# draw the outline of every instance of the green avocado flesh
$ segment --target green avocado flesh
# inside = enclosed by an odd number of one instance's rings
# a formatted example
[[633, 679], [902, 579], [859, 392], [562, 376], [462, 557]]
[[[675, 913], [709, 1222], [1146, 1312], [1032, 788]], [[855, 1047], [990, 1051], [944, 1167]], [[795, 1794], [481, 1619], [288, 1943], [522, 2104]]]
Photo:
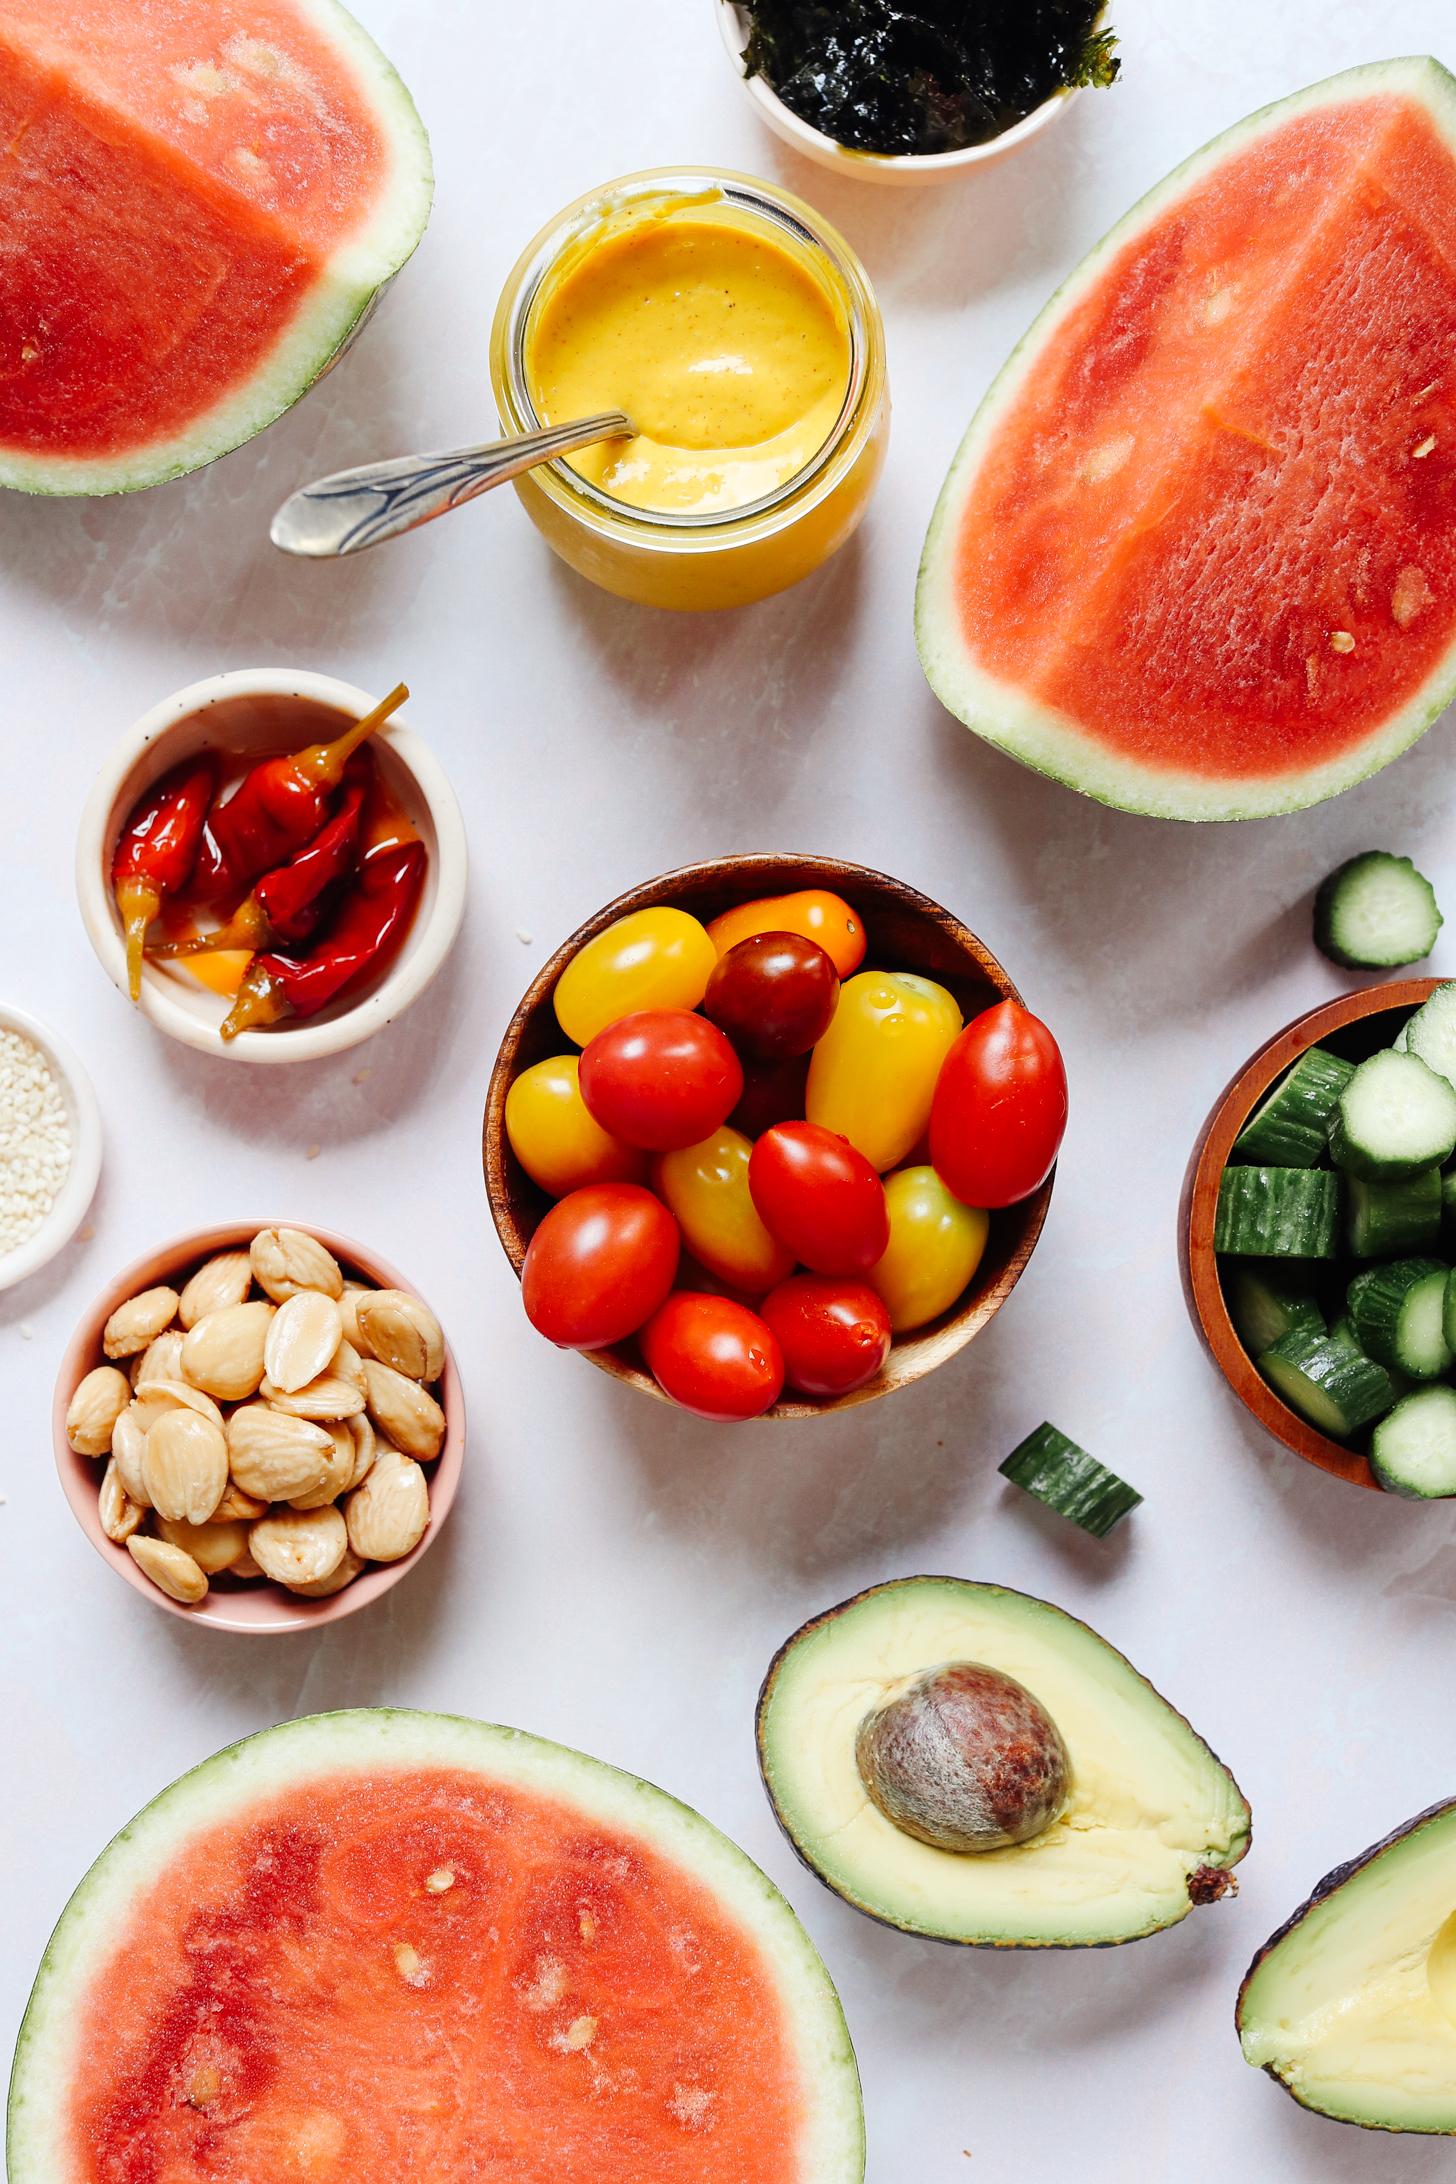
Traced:
[[1240, 1991], [1237, 2020], [1245, 2060], [1274, 2076], [1301, 2105], [1336, 2120], [1391, 2131], [1456, 2135], [1456, 1802], [1432, 1808], [1358, 1860], [1326, 1877], [1311, 1898], [1259, 1953]]
[[[1011, 1946], [1074, 1946], [1126, 1942], [1176, 1923], [1195, 1905], [1223, 1894], [1250, 1841], [1250, 1811], [1234, 1779], [1180, 1715], [1102, 1637], [1057, 1607], [1002, 1587], [943, 1577], [917, 1577], [881, 1585], [816, 1619], [788, 1641], [771, 1667], [760, 1698], [759, 1759], [775, 1815], [802, 1859], [828, 1887], [863, 1912], [895, 1927], [951, 1942]], [[895, 1826], [869, 1797], [856, 1764], [856, 1738], [865, 1716], [929, 1669], [952, 1660], [980, 1662], [1021, 1683], [1049, 1714], [1067, 1749], [1071, 1782], [1061, 1815], [1031, 1840], [970, 1855], [938, 1849]]]

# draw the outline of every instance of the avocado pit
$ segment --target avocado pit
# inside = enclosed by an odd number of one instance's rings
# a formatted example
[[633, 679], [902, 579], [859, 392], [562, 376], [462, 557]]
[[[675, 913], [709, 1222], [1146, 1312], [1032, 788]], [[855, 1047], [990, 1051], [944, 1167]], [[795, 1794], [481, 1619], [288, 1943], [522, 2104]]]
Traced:
[[1066, 1806], [1070, 1769], [1065, 1745], [1054, 1721], [1036, 1697], [1012, 1676], [975, 1661], [953, 1661], [925, 1670], [865, 1716], [856, 1735], [855, 1756], [860, 1777], [873, 1804], [897, 1829], [935, 1848], [958, 1854], [975, 1854], [1031, 1841], [1049, 1828]]

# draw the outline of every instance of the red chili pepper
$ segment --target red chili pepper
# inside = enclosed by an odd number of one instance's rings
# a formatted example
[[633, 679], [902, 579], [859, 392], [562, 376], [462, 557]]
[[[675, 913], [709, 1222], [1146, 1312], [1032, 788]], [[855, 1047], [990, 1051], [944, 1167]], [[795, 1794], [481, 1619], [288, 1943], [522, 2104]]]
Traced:
[[273, 1023], [287, 1016], [312, 1017], [361, 978], [385, 968], [406, 936], [423, 888], [427, 855], [422, 842], [413, 841], [374, 852], [360, 865], [357, 882], [330, 928], [307, 954], [260, 953], [253, 958], [220, 1034], [227, 1042], [250, 1027]]
[[317, 833], [327, 817], [330, 795], [340, 782], [351, 754], [407, 699], [408, 689], [401, 683], [382, 702], [333, 741], [270, 757], [252, 768], [232, 794], [210, 814], [211, 854], [208, 884], [215, 895], [244, 893], [261, 875], [282, 865]]
[[361, 752], [349, 762], [354, 779], [348, 780], [336, 810], [310, 842], [289, 862], [264, 876], [225, 924], [208, 933], [159, 944], [149, 951], [154, 957], [172, 959], [225, 950], [254, 950], [307, 939], [321, 921], [329, 888], [356, 868], [364, 802], [372, 772]]
[[112, 862], [112, 886], [125, 931], [129, 990], [133, 1001], [139, 1001], [146, 932], [165, 900], [185, 887], [196, 863], [207, 815], [217, 784], [217, 763], [210, 754], [181, 763], [162, 777], [133, 808], [118, 839]]

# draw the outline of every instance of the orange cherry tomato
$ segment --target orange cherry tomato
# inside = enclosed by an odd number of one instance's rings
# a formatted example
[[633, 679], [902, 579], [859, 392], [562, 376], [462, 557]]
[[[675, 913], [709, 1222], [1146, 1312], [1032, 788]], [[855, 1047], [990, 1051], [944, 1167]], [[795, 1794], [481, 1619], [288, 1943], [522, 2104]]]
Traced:
[[594, 1119], [581, 1096], [577, 1055], [563, 1055], [545, 1059], [525, 1070], [510, 1084], [503, 1118], [510, 1147], [528, 1175], [547, 1193], [558, 1199], [585, 1185], [621, 1181], [644, 1182], [649, 1156], [607, 1133]]
[[782, 896], [763, 898], [735, 907], [708, 922], [707, 931], [720, 958], [742, 940], [767, 932], [789, 932], [814, 941], [827, 952], [841, 980], [850, 976], [864, 959], [867, 940], [862, 920], [848, 902], [828, 890], [806, 890]]
[[694, 1145], [664, 1154], [655, 1165], [654, 1183], [678, 1222], [686, 1248], [711, 1277], [748, 1294], [760, 1294], [785, 1280], [795, 1265], [793, 1254], [774, 1239], [758, 1214], [749, 1190], [750, 1139], [726, 1125]]

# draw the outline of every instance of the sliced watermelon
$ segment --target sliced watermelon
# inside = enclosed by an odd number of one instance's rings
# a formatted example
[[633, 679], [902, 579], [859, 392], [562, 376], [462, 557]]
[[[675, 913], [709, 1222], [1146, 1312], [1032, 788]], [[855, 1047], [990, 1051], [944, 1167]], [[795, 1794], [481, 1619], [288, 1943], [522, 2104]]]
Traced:
[[708, 2184], [859, 2184], [865, 2159], [857, 2071], [836, 1995], [806, 1933], [766, 1877], [704, 1819], [642, 1781], [530, 1736], [448, 1716], [369, 1710], [296, 1720], [221, 1752], [162, 1793], [102, 1854], [66, 1908], [42, 1963], [21, 2032], [10, 2096], [9, 2184], [281, 2184], [303, 2176], [322, 2184]]
[[1247, 119], [1181, 167], [1113, 229], [1040, 316], [987, 395], [959, 450], [931, 523], [918, 583], [917, 622], [922, 664], [941, 700], [974, 730], [1025, 762], [1117, 807], [1195, 820], [1292, 811], [1337, 793], [1384, 765], [1420, 735], [1456, 693], [1456, 81], [1432, 59], [1406, 59], [1350, 70]]
[[427, 138], [406, 89], [364, 31], [334, 0], [5, 0], [0, 12], [0, 484], [38, 492], [96, 494], [144, 487], [194, 468], [239, 444], [287, 409], [336, 356], [380, 290], [415, 248], [427, 220], [433, 186]]

